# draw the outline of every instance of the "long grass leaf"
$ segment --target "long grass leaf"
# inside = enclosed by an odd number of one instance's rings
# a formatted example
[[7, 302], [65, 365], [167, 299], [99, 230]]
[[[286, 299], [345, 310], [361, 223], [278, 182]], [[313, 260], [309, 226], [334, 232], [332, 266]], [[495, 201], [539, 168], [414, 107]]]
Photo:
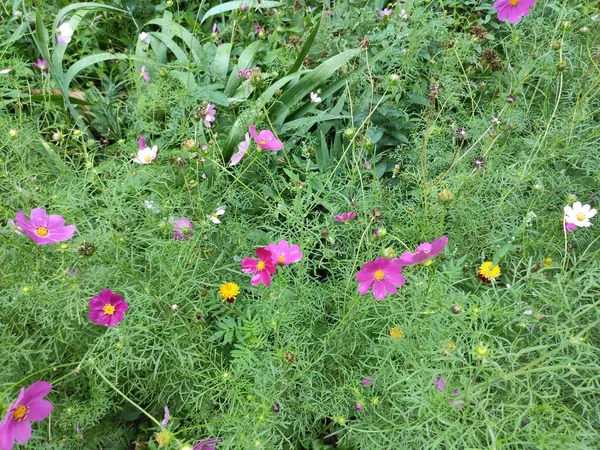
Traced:
[[271, 8], [276, 7], [281, 5], [282, 3], [278, 1], [266, 1], [259, 3], [255, 0], [240, 0], [242, 1], [237, 0], [220, 4], [213, 7], [209, 9], [201, 19], [200, 23], [202, 23], [207, 19], [213, 16], [221, 14], [230, 11], [236, 10], [240, 8], [244, 4], [248, 5], [249, 7], [258, 9]]

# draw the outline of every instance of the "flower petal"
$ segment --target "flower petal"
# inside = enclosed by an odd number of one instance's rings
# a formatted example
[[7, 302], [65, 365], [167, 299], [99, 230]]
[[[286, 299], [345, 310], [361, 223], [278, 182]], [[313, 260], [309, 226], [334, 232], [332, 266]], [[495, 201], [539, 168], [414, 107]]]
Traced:
[[381, 281], [376, 280], [373, 285], [373, 294], [376, 300], [383, 300], [386, 296], [387, 292], [385, 284]]
[[21, 402], [23, 404], [28, 404], [42, 399], [47, 395], [48, 395], [52, 388], [52, 386], [49, 382], [43, 381], [37, 381], [24, 390]]

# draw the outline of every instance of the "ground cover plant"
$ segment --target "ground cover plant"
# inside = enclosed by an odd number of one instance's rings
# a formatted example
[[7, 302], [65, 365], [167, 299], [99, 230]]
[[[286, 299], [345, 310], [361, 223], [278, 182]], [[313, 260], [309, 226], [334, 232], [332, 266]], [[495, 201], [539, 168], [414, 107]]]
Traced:
[[599, 237], [597, 212], [600, 190], [600, 7], [595, 1], [541, 0], [272, 1], [28, 2], [16, 0], [1, 4], [0, 84], [3, 107], [0, 111], [0, 350], [0, 448], [71, 449], [595, 449], [600, 441]]

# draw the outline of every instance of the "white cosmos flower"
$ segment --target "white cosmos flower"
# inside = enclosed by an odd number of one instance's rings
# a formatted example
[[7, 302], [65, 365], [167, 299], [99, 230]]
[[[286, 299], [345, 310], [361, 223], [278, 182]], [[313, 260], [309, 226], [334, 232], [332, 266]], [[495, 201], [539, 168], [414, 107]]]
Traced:
[[207, 217], [212, 223], [217, 224], [217, 225], [221, 223], [220, 219], [218, 217], [223, 215], [226, 211], [226, 207], [224, 206], [219, 206], [215, 211], [215, 212], [210, 215], [207, 215]]
[[322, 100], [318, 95], [317, 93], [313, 92], [311, 92], [310, 95], [311, 101], [314, 103], [320, 103]]
[[141, 32], [138, 37], [138, 40], [148, 44], [150, 43], [151, 37], [148, 33], [144, 32]]
[[565, 222], [573, 224], [579, 227], [588, 227], [593, 224], [588, 220], [597, 214], [597, 209], [592, 209], [589, 204], [584, 205], [580, 202], [576, 202], [571, 206], [564, 206]]
[[156, 159], [158, 148], [155, 144], [152, 148], [146, 147], [139, 150], [136, 156], [132, 161], [139, 164], [149, 164]]
[[66, 45], [70, 42], [73, 35], [74, 31], [72, 27], [69, 22], [66, 22], [57, 27], [56, 34], [56, 40], [59, 45]]

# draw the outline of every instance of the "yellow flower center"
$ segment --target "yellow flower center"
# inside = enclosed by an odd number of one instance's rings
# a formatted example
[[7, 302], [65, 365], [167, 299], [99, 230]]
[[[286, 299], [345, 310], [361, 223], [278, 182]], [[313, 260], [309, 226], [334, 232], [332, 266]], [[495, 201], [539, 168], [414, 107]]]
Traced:
[[13, 417], [16, 421], [20, 421], [26, 418], [29, 410], [29, 408], [23, 405], [19, 405], [12, 413]]
[[259, 142], [259, 144], [263, 145], [267, 144], [267, 143], [266, 139], [261, 139]]
[[115, 311], [115, 306], [111, 304], [108, 304], [104, 306], [103, 311], [105, 315], [113, 315]]
[[277, 259], [279, 261], [277, 262], [283, 263], [285, 260], [285, 255], [281, 254], [283, 255], [279, 255]]
[[259, 271], [261, 271], [265, 269], [265, 262], [263, 261], [259, 261], [256, 266], [256, 269]]
[[44, 227], [39, 227], [37, 228], [36, 229], [36, 233], [38, 236], [43, 237], [47, 236], [49, 232], [48, 228]]
[[144, 156], [144, 161], [149, 163], [150, 161], [151, 163], [152, 159], [150, 156], [146, 156], [145, 158]]
[[518, 5], [520, 0], [509, 0], [509, 4], [512, 6], [516, 6]]
[[374, 278], [379, 281], [383, 280], [385, 277], [385, 276], [384, 272], [380, 269], [374, 273]]
[[234, 299], [239, 294], [240, 290], [237, 284], [232, 282], [228, 282], [221, 285], [219, 290], [219, 294], [223, 300], [227, 300]]
[[576, 217], [578, 221], [583, 221], [587, 218], [586, 217], [584, 214], [580, 213], [579, 215], [578, 213]]

